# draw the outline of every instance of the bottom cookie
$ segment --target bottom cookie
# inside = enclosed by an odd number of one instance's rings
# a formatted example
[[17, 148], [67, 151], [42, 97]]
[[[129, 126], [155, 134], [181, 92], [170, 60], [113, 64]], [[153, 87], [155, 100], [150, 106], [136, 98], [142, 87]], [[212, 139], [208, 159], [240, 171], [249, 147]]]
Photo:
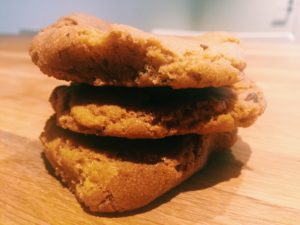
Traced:
[[127, 211], [139, 208], [146, 205], [164, 193], [177, 185], [189, 177], [204, 166], [210, 153], [216, 150], [232, 147], [236, 139], [236, 131], [232, 132], [211, 134], [202, 136], [194, 135], [174, 136], [162, 139], [140, 139], [136, 140], [130, 139], [107, 137], [101, 137], [79, 134], [57, 127], [54, 116], [47, 121], [44, 131], [41, 135], [41, 140], [44, 147], [44, 152], [46, 157], [55, 169], [57, 175], [60, 176], [70, 189], [76, 195], [77, 199], [93, 212], [118, 212]]

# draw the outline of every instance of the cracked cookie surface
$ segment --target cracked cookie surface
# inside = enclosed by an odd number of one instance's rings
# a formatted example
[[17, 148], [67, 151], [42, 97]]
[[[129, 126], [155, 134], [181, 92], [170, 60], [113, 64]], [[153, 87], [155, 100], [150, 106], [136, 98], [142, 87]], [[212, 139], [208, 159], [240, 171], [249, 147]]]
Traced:
[[61, 128], [56, 125], [54, 116], [48, 120], [48, 121], [40, 138], [44, 147], [44, 152], [46, 157], [56, 172], [56, 173], [75, 195], [79, 201], [83, 203], [85, 207], [94, 212], [116, 212], [127, 211], [139, 208], [149, 203], [164, 193], [182, 182], [204, 166], [210, 153], [217, 150], [226, 149], [230, 148], [236, 140], [236, 131], [201, 136], [197, 135], [175, 136], [157, 140], [141, 139], [135, 140], [107, 137], [99, 137], [92, 135], [87, 135], [77, 134]]
[[230, 87], [174, 90], [170, 88], [132, 88], [110, 87], [93, 87], [86, 85], [59, 86], [53, 92], [50, 98], [51, 103], [57, 115], [57, 122], [59, 126], [76, 132], [88, 134], [95, 134], [101, 136], [110, 136], [132, 138], [160, 138], [173, 135], [188, 134], [204, 134], [216, 132], [222, 132], [234, 130], [238, 127], [246, 127], [251, 125], [264, 110], [265, 106], [265, 102], [262, 93], [252, 81], [247, 80], [243, 80]]
[[188, 38], [154, 35], [125, 25], [109, 23], [91, 16], [80, 14], [73, 14], [62, 18], [52, 25], [44, 29], [34, 38], [30, 48], [30, 54], [33, 61], [45, 74], [61, 79], [81, 83], [86, 83], [97, 86], [109, 85], [135, 87], [169, 86], [173, 88], [199, 88], [211, 86], [215, 87], [231, 85], [241, 79], [246, 64], [243, 51], [240, 46], [238, 39], [226, 33], [208, 33], [198, 37]]

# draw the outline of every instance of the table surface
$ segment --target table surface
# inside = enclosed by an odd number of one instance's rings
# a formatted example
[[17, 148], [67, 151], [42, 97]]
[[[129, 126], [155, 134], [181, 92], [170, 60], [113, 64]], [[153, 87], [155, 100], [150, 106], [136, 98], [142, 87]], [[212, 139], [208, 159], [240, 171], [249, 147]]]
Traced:
[[41, 154], [42, 150], [38, 137], [46, 120], [53, 112], [48, 101], [49, 94], [54, 87], [64, 82], [43, 75], [31, 62], [27, 53], [30, 37], [0, 37], [0, 198], [0, 224], [165, 224], [300, 224], [300, 137], [299, 133], [300, 119], [300, 45], [268, 43], [243, 43], [247, 52], [248, 66], [245, 72], [263, 89], [269, 105], [264, 115], [260, 117], [254, 125], [246, 129], [240, 129], [238, 142], [233, 146], [231, 152], [224, 152], [214, 156], [205, 168], [183, 184], [169, 192], [145, 208], [132, 213], [105, 215], [98, 214], [94, 215], [84, 211], [71, 193], [56, 180]]

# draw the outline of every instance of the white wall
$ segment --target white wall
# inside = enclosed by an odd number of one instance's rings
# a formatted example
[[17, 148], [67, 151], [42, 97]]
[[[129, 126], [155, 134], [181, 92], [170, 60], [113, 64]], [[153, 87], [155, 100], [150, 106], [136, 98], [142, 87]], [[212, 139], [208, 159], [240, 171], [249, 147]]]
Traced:
[[[31, 30], [36, 31], [45, 26], [53, 22], [59, 17], [72, 12], [79, 11], [93, 14], [99, 17], [110, 21], [128, 24], [149, 31], [155, 28], [177, 29], [190, 30], [222, 30], [242, 32], [291, 32], [300, 38], [300, 0], [52, 0], [48, 1], [42, 0], [0, 0], [0, 33], [11, 34], [17, 33], [21, 30]], [[274, 21], [279, 21], [285, 18], [288, 2], [293, 3], [293, 11], [285, 24], [274, 25]]]
[[[196, 29], [198, 28], [202, 30], [217, 30], [221, 29], [231, 31], [241, 31], [246, 32], [253, 31], [257, 32], [270, 31], [288, 31], [292, 30], [295, 22], [296, 8], [296, 0], [291, 1], [289, 0], [241, 0], [199, 1], [195, 0], [194, 15], [193, 27]], [[287, 10], [289, 2], [293, 4], [293, 10], [290, 14], [289, 18], [285, 18], [287, 15]], [[285, 24], [277, 22], [284, 19], [287, 21]]]
[[37, 30], [53, 22], [59, 17], [69, 13], [77, 11], [90, 13], [107, 20], [122, 23], [126, 23], [146, 30], [150, 30], [158, 25], [165, 27], [184, 29], [190, 28], [190, 14], [188, 5], [190, 4], [191, 0], [53, 0], [49, 1], [37, 0], [0, 0], [0, 33], [16, 33], [23, 29], [33, 30]]

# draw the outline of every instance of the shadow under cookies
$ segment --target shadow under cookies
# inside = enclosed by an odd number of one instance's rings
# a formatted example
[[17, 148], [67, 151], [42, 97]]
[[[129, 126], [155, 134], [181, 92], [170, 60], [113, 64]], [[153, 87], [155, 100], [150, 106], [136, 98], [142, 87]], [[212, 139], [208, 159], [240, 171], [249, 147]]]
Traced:
[[[231, 150], [225, 150], [217, 152], [212, 154], [209, 159], [206, 166], [200, 171], [195, 174], [190, 178], [186, 181], [166, 193], [162, 196], [155, 200], [151, 203], [144, 207], [133, 211], [128, 212], [116, 213], [93, 213], [88, 210], [85, 206], [81, 204], [83, 210], [91, 215], [102, 217], [114, 218], [115, 217], [124, 217], [147, 212], [160, 206], [168, 202], [173, 198], [179, 194], [184, 192], [197, 191], [203, 190], [214, 186], [220, 183], [225, 182], [240, 176], [242, 170], [246, 165], [251, 155], [251, 151], [250, 146], [246, 143], [239, 137], [236, 143]], [[57, 178], [53, 169], [42, 152], [42, 157], [46, 168], [51, 175]], [[227, 203], [229, 205], [230, 199], [225, 199], [222, 203], [225, 210]], [[65, 188], [66, 186], [62, 182], [61, 183]], [[218, 212], [218, 214], [222, 214], [222, 212]]]
[[226, 150], [214, 153], [210, 157], [206, 166], [200, 171], [190, 178], [187, 182], [182, 184], [179, 188], [183, 191], [199, 190], [211, 187], [219, 183], [227, 181], [231, 179], [239, 177], [241, 173], [242, 168], [245, 167], [248, 160], [250, 158], [251, 152], [250, 146], [246, 143], [239, 137], [236, 143], [231, 150]]

